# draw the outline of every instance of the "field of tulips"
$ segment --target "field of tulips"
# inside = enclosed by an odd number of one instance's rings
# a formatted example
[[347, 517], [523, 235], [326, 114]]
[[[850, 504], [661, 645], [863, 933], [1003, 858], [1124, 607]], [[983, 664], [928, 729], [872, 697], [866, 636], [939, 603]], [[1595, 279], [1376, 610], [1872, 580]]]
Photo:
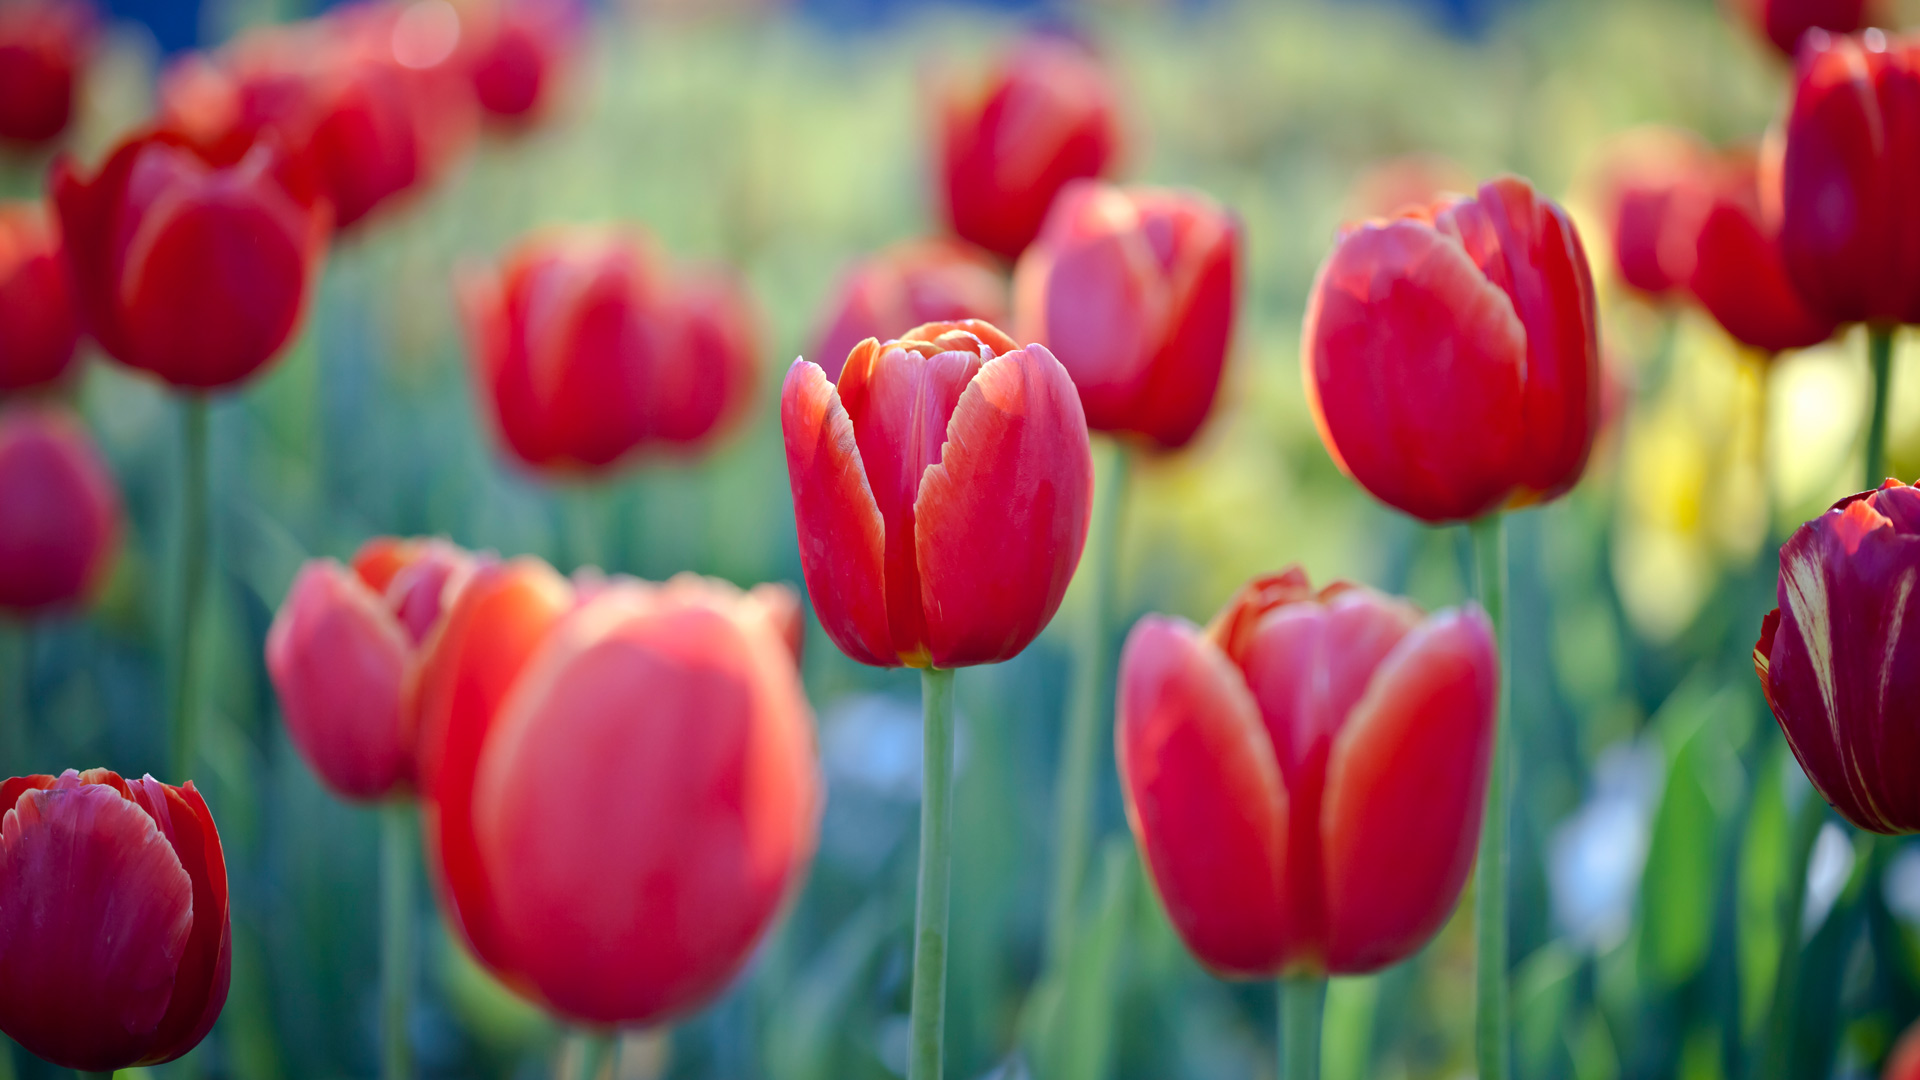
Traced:
[[1399, 1], [1056, 2], [1031, 13], [914, 4], [869, 26], [764, 2], [355, 0], [317, 12], [269, 2], [208, 2], [201, 50], [162, 55], [147, 32], [73, 0], [0, 1], [0, 1078], [578, 1078], [582, 1080], [1688, 1080], [1919, 1079], [1920, 765], [1920, 490], [1920, 221], [1920, 30], [1909, 0], [1512, 0], [1465, 38]]

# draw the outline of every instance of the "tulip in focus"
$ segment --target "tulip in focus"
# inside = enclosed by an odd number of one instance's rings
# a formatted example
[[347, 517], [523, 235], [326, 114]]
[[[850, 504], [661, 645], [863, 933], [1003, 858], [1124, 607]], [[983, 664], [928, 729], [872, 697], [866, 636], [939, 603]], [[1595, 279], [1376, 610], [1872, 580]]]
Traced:
[[1911, 594], [1920, 569], [1920, 491], [1890, 479], [1879, 490], [1852, 495], [1799, 528], [1781, 550], [1777, 608], [1765, 618], [1753, 656], [1763, 691], [1790, 746], [1814, 787], [1840, 814], [1862, 829], [1883, 834], [1920, 832], [1920, 786], [1913, 771], [1920, 760], [1920, 637], [1902, 632], [1907, 615], [1920, 616], [1920, 599]]
[[862, 341], [847, 359], [838, 382], [830, 382], [818, 364], [796, 360], [782, 388], [782, 422], [804, 575], [816, 615], [838, 647], [855, 660], [872, 665], [950, 668], [1003, 661], [1022, 651], [1054, 616], [1081, 555], [1088, 531], [1093, 473], [1084, 412], [1068, 372], [1042, 344], [1018, 348], [997, 328], [977, 320], [919, 326], [893, 342]]
[[943, 239], [914, 240], [888, 248], [857, 263], [841, 278], [831, 310], [832, 316], [814, 352], [829, 380], [838, 378], [847, 355], [863, 339], [889, 340], [913, 327], [928, 323], [976, 319], [997, 324], [1006, 320], [1008, 305], [1006, 281], [986, 253], [963, 243]]
[[1426, 616], [1406, 602], [1341, 582], [1316, 592], [1299, 569], [1251, 582], [1205, 631], [1183, 620], [1150, 614], [1130, 634], [1121, 659], [1115, 747], [1130, 823], [1171, 921], [1191, 950], [1209, 969], [1231, 977], [1365, 973], [1398, 962], [1423, 946], [1451, 914], [1473, 863], [1492, 756], [1498, 665], [1491, 625], [1477, 607]]
[[1580, 478], [1598, 425], [1600, 372], [1593, 286], [1581, 241], [1565, 212], [1521, 179], [1506, 176], [1484, 185], [1476, 194], [1347, 228], [1318, 274], [1306, 313], [1302, 352], [1306, 391], [1323, 441], [1340, 467], [1385, 503], [1429, 522], [1465, 520], [1559, 496]]
[[1196, 192], [1147, 188], [1122, 188], [1091, 181], [1071, 183], [1056, 200], [1039, 239], [1021, 257], [1015, 280], [1016, 321], [1021, 337], [1045, 344], [1060, 360], [1077, 385], [1090, 429], [1137, 434], [1165, 450], [1181, 447], [1195, 436], [1211, 411], [1227, 358], [1236, 301], [1240, 240], [1238, 221], [1211, 199]]
[[660, 586], [621, 578], [576, 589], [541, 562], [525, 559], [481, 568], [462, 592], [423, 664], [420, 692], [428, 840], [443, 899], [478, 958], [517, 991], [572, 1021], [598, 1026], [665, 1024], [710, 1002], [741, 969], [804, 873], [813, 852], [822, 798], [809, 709], [796, 668], [798, 601], [786, 588], [764, 585], [744, 594], [728, 584], [684, 575]]
[[91, 9], [79, 0], [25, 0], [0, 5], [0, 143], [41, 144], [56, 138], [68, 127], [74, 108], [77, 87], [93, 37], [94, 19]]
[[984, 84], [949, 94], [942, 103], [937, 168], [942, 183], [948, 224], [957, 236], [1012, 261], [1038, 233], [1055, 195], [1071, 180], [1106, 176], [1118, 153], [1120, 137], [1114, 89], [1099, 62], [1077, 43], [1054, 37], [1031, 37], [1006, 53]]
[[10, 778], [0, 791], [0, 971], [0, 1029], [29, 1052], [62, 1067], [94, 1073], [169, 1062], [192, 1050], [209, 1032], [224, 1005], [229, 987], [231, 942], [227, 878], [220, 839], [212, 815], [191, 782], [176, 788], [148, 777], [130, 782], [105, 769]]
[[78, 318], [62, 257], [58, 231], [40, 203], [0, 203], [0, 392], [24, 389], [55, 382], [69, 369], [79, 334]]
[[102, 580], [117, 546], [121, 517], [119, 497], [111, 475], [83, 427], [65, 411], [50, 405], [22, 404], [0, 410], [0, 611], [29, 613], [82, 603]]
[[1816, 28], [1836, 34], [1856, 32], [1869, 23], [1870, 0], [1727, 0], [1737, 16], [1747, 23], [1756, 34], [1765, 38], [1782, 55], [1790, 59], [1794, 57], [1805, 34]]
[[1811, 309], [1788, 274], [1779, 245], [1780, 212], [1777, 169], [1765, 170], [1759, 157], [1750, 151], [1734, 151], [1718, 163], [1705, 216], [1699, 226], [1694, 242], [1695, 254], [1688, 286], [1696, 299], [1736, 341], [1770, 354], [1817, 345], [1832, 337], [1838, 326]]
[[330, 790], [347, 799], [378, 799], [414, 782], [414, 727], [409, 687], [420, 652], [473, 570], [474, 558], [446, 541], [378, 538], [364, 545], [349, 568], [331, 559], [314, 559], [303, 565], [269, 631], [264, 655], [293, 744]]
[[85, 328], [109, 355], [127, 365], [148, 371], [177, 387], [215, 390], [247, 379], [284, 348], [300, 321], [323, 255], [328, 227], [326, 206], [301, 168], [269, 142], [257, 143], [235, 158], [208, 156], [179, 135], [163, 132], [136, 136], [120, 144], [93, 179], [83, 179], [70, 161], [57, 162], [51, 183]]

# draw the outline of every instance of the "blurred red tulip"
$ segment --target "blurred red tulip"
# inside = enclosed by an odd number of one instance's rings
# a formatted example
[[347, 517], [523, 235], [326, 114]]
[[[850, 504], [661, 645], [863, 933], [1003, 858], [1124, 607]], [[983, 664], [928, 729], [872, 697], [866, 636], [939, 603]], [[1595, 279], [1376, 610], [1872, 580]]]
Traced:
[[1912, 585], [1920, 569], [1920, 491], [1890, 479], [1879, 490], [1850, 496], [1799, 528], [1781, 550], [1777, 608], [1766, 617], [1753, 654], [1763, 691], [1795, 755], [1812, 784], [1835, 809], [1860, 828], [1887, 835], [1920, 831], [1920, 786], [1914, 783], [1913, 763], [1920, 760], [1920, 639], [1900, 634], [1904, 617], [1913, 611]]
[[363, 546], [350, 569], [331, 559], [312, 559], [301, 568], [265, 639], [266, 662], [293, 744], [330, 790], [347, 799], [376, 800], [414, 782], [415, 727], [407, 692], [419, 650], [474, 569], [473, 557], [444, 541], [378, 538]]
[[1193, 192], [1147, 188], [1122, 188], [1093, 181], [1077, 181], [1061, 191], [1038, 240], [1023, 253], [1015, 277], [1016, 317], [1020, 335], [1050, 348], [1074, 379], [1091, 429], [1139, 434], [1165, 450], [1183, 446], [1195, 436], [1211, 411], [1226, 361], [1236, 300], [1240, 240], [1238, 222], [1209, 197]]
[[1780, 241], [1788, 271], [1815, 312], [1836, 322], [1920, 322], [1920, 107], [1920, 37], [1891, 40], [1880, 30], [1868, 30], [1853, 37], [1835, 37], [1823, 31], [1808, 32], [1799, 55], [1795, 95], [1787, 123], [1783, 168], [1783, 218]]
[[849, 352], [866, 337], [887, 340], [925, 323], [977, 319], [995, 324], [1005, 321], [1008, 307], [1006, 282], [988, 254], [963, 243], [944, 239], [925, 239], [895, 245], [858, 262], [842, 276], [831, 309], [831, 317], [814, 353], [830, 381], [837, 378]]
[[[419, 701], [434, 764], [426, 770], [430, 845], [444, 898], [479, 958], [513, 987], [568, 1019], [596, 1025], [664, 1023], [705, 1005], [738, 972], [800, 878], [814, 848], [821, 801], [811, 721], [790, 644], [799, 613], [793, 594], [775, 585], [743, 593], [726, 584], [684, 575], [664, 585], [612, 579], [579, 597], [544, 563], [522, 560], [481, 570], [461, 595], [426, 660]], [[583, 763], [611, 780], [581, 781]], [[621, 843], [606, 845], [607, 829], [618, 826]]]
[[54, 382], [68, 370], [76, 348], [79, 331], [78, 318], [63, 259], [58, 231], [42, 204], [26, 202], [0, 203], [0, 391], [18, 390]]
[[1696, 256], [1688, 286], [1694, 296], [1734, 339], [1768, 353], [1814, 346], [1832, 337], [1837, 325], [1812, 311], [1788, 275], [1779, 246], [1778, 175], [1774, 171], [1772, 198], [1764, 198], [1760, 160], [1752, 151], [1734, 151], [1720, 161], [1708, 211], [1695, 240]]
[[475, 97], [483, 111], [494, 120], [516, 123], [537, 119], [553, 101], [556, 82], [575, 53], [583, 15], [574, 0], [504, 0], [489, 10], [470, 16], [479, 31], [469, 64]]
[[666, 316], [670, 343], [667, 361], [651, 371], [649, 435], [670, 446], [698, 449], [732, 428], [750, 404], [760, 377], [759, 314], [748, 291], [730, 271], [712, 268], [702, 271], [684, 271], [671, 288]]
[[192, 1050], [212, 1028], [228, 994], [231, 944], [227, 879], [220, 839], [210, 812], [191, 782], [177, 788], [149, 778], [130, 782], [105, 769], [10, 778], [0, 788], [0, 971], [0, 1029], [30, 1052], [62, 1067], [97, 1073], [170, 1061]]
[[1755, 33], [1765, 38], [1783, 55], [1790, 59], [1795, 56], [1799, 45], [1807, 31], [1817, 28], [1836, 34], [1853, 33], [1869, 24], [1869, 0], [1727, 0], [1737, 16], [1744, 20]]
[[1087, 51], [1075, 43], [1055, 37], [1031, 37], [1007, 52], [984, 84], [948, 94], [942, 103], [938, 169], [942, 184], [948, 223], [959, 237], [1012, 261], [1038, 233], [1054, 195], [1071, 180], [1105, 176], [1117, 156], [1120, 140], [1115, 95], [1105, 71]]
[[95, 24], [90, 6], [77, 0], [28, 0], [0, 5], [0, 142], [35, 144], [52, 140], [66, 130], [72, 115], [77, 83], [91, 44]]
[[1715, 163], [1713, 151], [1691, 132], [1653, 126], [1634, 129], [1609, 140], [1600, 156], [1596, 185], [1619, 279], [1633, 289], [1653, 299], [1670, 299], [1684, 293], [1694, 270], [1696, 240], [1712, 200]]
[[1429, 522], [1473, 519], [1494, 510], [1552, 499], [1575, 484], [1583, 471], [1599, 419], [1599, 357], [1593, 288], [1587, 261], [1573, 224], [1563, 210], [1518, 178], [1506, 177], [1485, 184], [1476, 195], [1348, 228], [1319, 272], [1306, 314], [1302, 354], [1307, 393], [1323, 441], [1339, 466], [1383, 502]]
[[1083, 409], [1066, 369], [1040, 344], [1021, 349], [990, 323], [964, 321], [921, 326], [884, 345], [870, 338], [854, 348], [836, 385], [812, 362], [796, 360], [782, 388], [782, 421], [804, 575], [817, 617], [838, 647], [856, 661], [875, 665], [949, 668], [1002, 661], [1019, 653], [1051, 621], [1079, 559], [1087, 535], [1094, 474]]
[[1116, 750], [1129, 819], [1171, 921], [1200, 961], [1225, 976], [1371, 972], [1412, 955], [1447, 921], [1473, 863], [1493, 748], [1498, 662], [1490, 623], [1476, 607], [1424, 617], [1412, 604], [1341, 582], [1315, 593], [1299, 569], [1251, 582], [1204, 632], [1181, 619], [1149, 615], [1129, 635], [1120, 666]]
[[51, 405], [21, 404], [0, 409], [0, 611], [29, 612], [72, 605], [84, 600], [101, 580], [117, 548], [121, 516], [119, 497], [110, 473], [83, 427], [63, 410]]
[[1887, 1060], [1882, 1075], [1882, 1080], [1920, 1080], [1920, 1022], [1909, 1026], [1895, 1045]]
[[83, 180], [69, 161], [56, 162], [52, 187], [85, 328], [113, 358], [181, 387], [208, 389], [230, 386], [250, 376], [283, 349], [300, 320], [325, 248], [328, 213], [303, 172], [269, 143], [258, 143], [236, 160], [205, 155], [175, 133], [138, 135], [122, 143], [92, 180]]

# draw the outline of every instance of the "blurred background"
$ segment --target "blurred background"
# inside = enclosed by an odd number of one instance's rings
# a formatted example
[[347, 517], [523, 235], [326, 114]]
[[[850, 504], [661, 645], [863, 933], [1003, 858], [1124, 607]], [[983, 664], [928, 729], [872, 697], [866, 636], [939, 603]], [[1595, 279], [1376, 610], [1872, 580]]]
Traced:
[[[1070, 28], [1097, 48], [1119, 82], [1128, 136], [1122, 178], [1203, 188], [1243, 217], [1249, 262], [1222, 407], [1193, 448], [1140, 462], [1124, 519], [1114, 640], [1150, 609], [1206, 620], [1246, 577], [1294, 563], [1445, 607], [1463, 600], [1470, 562], [1464, 529], [1426, 528], [1377, 504], [1336, 470], [1317, 438], [1300, 386], [1299, 323], [1312, 277], [1343, 219], [1371, 212], [1399, 170], [1426, 170], [1457, 186], [1516, 170], [1573, 207], [1597, 266], [1611, 417], [1585, 481], [1566, 500], [1512, 517], [1514, 700], [1522, 763], [1515, 842], [1518, 1069], [1525, 1078], [1734, 1077], [1764, 1016], [1781, 934], [1805, 935], [1799, 1076], [1870, 1076], [1920, 1004], [1920, 844], [1869, 850], [1833, 824], [1817, 846], [1804, 925], [1780, 926], [1790, 807], [1809, 794], [1761, 700], [1748, 653], [1773, 596], [1773, 548], [1792, 526], [1853, 489], [1867, 374], [1852, 336], [1761, 369], [1702, 315], [1645, 305], [1609, 280], [1606, 239], [1586, 182], [1609, 135], [1649, 121], [1689, 127], [1717, 143], [1758, 139], [1786, 100], [1788, 66], [1710, 0], [1222, 0], [934, 5], [898, 0], [629, 0], [598, 9], [555, 116], [535, 130], [485, 140], [453, 173], [372, 230], [336, 242], [299, 341], [269, 373], [212, 405], [214, 571], [194, 679], [205, 713], [198, 775], [226, 842], [235, 931], [233, 996], [211, 1041], [180, 1063], [134, 1075], [286, 1078], [372, 1076], [377, 1056], [377, 815], [328, 797], [288, 743], [261, 660], [265, 631], [302, 558], [349, 554], [372, 534], [444, 534], [463, 545], [659, 577], [689, 569], [745, 583], [800, 580], [777, 414], [779, 372], [818, 337], [836, 277], [853, 257], [938, 227], [929, 178], [931, 86], [1037, 22]], [[765, 314], [763, 374], [751, 416], [702, 460], [643, 459], [612, 481], [568, 488], [536, 480], [502, 460], [475, 397], [451, 283], [455, 266], [494, 257], [530, 226], [608, 220], [642, 222], [675, 257], [737, 264]], [[810, 623], [805, 666], [830, 794], [819, 854], [804, 892], [734, 989], [674, 1032], [628, 1036], [622, 1076], [844, 1080], [903, 1075], [920, 753], [917, 676], [854, 665]], [[75, 395], [127, 499], [128, 531], [108, 585], [86, 613], [0, 627], [0, 675], [15, 774], [105, 763], [128, 774], [165, 771], [161, 628], [168, 625], [178, 446], [174, 409], [157, 383], [95, 362]], [[1022, 1077], [1022, 1006], [1041, 964], [1052, 792], [1076, 591], [1053, 629], [1015, 662], [962, 673], [948, 1040], [952, 1075]], [[1080, 955], [1078, 1025], [1110, 1047], [1093, 1076], [1237, 1080], [1273, 1075], [1273, 987], [1215, 980], [1180, 947], [1138, 865], [1104, 736], [1092, 913], [1101, 946]], [[1328, 1007], [1327, 1070], [1335, 1080], [1471, 1075], [1471, 904], [1416, 960], [1373, 977], [1335, 980]], [[559, 1032], [483, 975], [445, 933], [423, 888], [413, 1044], [422, 1076], [535, 1078], [555, 1069]], [[313, 12], [288, 0], [116, 0], [69, 143], [88, 162], [147, 115], [167, 55]], [[1911, 349], [1895, 358], [1892, 471], [1920, 473], [1920, 381]], [[37, 196], [48, 162], [42, 152], [0, 158], [0, 194]], [[19, 1052], [0, 1056], [0, 1077], [55, 1075]]]

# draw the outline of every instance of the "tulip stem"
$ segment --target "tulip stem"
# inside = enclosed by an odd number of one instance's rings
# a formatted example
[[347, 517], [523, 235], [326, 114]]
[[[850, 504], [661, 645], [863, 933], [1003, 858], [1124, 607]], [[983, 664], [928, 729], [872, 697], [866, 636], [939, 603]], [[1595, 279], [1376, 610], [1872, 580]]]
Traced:
[[923, 712], [923, 772], [912, 989], [910, 1013], [910, 1053], [908, 1080], [937, 1080], [941, 1076], [951, 854], [952, 771], [954, 739], [953, 710], [953, 671], [929, 668], [922, 672]]
[[181, 397], [183, 465], [180, 508], [179, 590], [173, 638], [169, 644], [173, 770], [172, 783], [183, 783], [190, 779], [194, 750], [194, 716], [191, 697], [194, 633], [204, 586], [208, 551], [208, 400], [204, 394], [190, 392]]
[[619, 1049], [618, 1033], [610, 1031], [578, 1031], [574, 1037], [575, 1048], [572, 1057], [573, 1070], [571, 1075], [574, 1080], [597, 1080], [603, 1072], [610, 1072], [617, 1076], [618, 1053]]
[[1804, 919], [1809, 863], [1828, 809], [1825, 801], [1816, 791], [1806, 791], [1792, 818], [1783, 921], [1773, 990], [1764, 1032], [1765, 1052], [1757, 1055], [1762, 1080], [1786, 1080], [1792, 1074], [1791, 1063], [1795, 1025], [1793, 1021], [1799, 964], [1803, 945], [1801, 928]]
[[115, 1072], [111, 1070], [105, 1071], [98, 1071], [76, 1070], [76, 1076], [83, 1078], [90, 1078], [99, 1077], [111, 1080], [115, 1076]]
[[1493, 624], [1500, 661], [1495, 737], [1475, 875], [1475, 899], [1477, 934], [1477, 989], [1476, 1046], [1479, 1080], [1506, 1080], [1511, 1075], [1509, 1041], [1510, 1017], [1508, 917], [1509, 851], [1508, 829], [1511, 795], [1512, 752], [1511, 685], [1508, 622], [1506, 617], [1507, 561], [1504, 516], [1497, 511], [1471, 522], [1479, 601]]
[[1865, 472], [1863, 490], [1872, 490], [1878, 487], [1886, 477], [1885, 451], [1892, 351], [1895, 326], [1875, 324], [1868, 328], [1869, 359], [1873, 383], [1873, 393], [1865, 454]]
[[1118, 538], [1132, 459], [1127, 445], [1116, 442], [1112, 443], [1106, 482], [1097, 488], [1089, 536], [1081, 567], [1087, 577], [1083, 634], [1069, 702], [1056, 783], [1054, 869], [1047, 929], [1047, 966], [1050, 972], [1062, 970], [1073, 935], [1089, 853], [1094, 783], [1101, 710], [1110, 677], [1109, 627], [1114, 599]]
[[382, 974], [382, 1080], [404, 1080], [412, 1074], [408, 1029], [413, 958], [414, 900], [411, 842], [414, 834], [410, 804], [405, 799], [396, 799], [381, 807]]
[[1325, 1002], [1328, 988], [1327, 976], [1285, 976], [1280, 979], [1278, 990], [1280, 1038], [1280, 1080], [1318, 1080], [1322, 1054], [1321, 1045]]

